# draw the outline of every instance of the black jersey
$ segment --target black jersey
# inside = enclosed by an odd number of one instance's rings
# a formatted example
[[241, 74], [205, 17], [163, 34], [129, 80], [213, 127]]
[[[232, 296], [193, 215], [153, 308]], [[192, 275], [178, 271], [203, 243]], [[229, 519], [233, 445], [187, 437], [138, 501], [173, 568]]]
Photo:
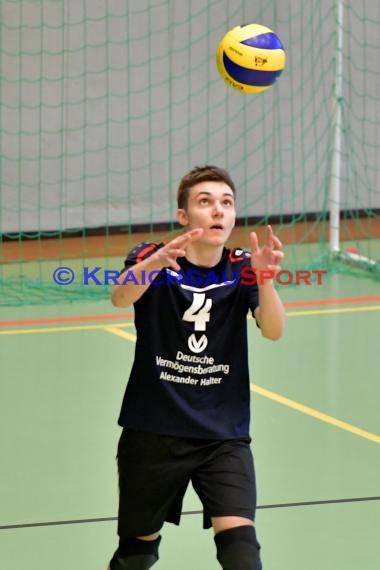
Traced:
[[[184, 258], [176, 259], [182, 271], [165, 270], [141, 277], [153, 283], [134, 305], [137, 336], [135, 355], [119, 418], [119, 425], [128, 428], [175, 436], [214, 439], [249, 438], [250, 406], [247, 336], [247, 315], [249, 310], [253, 313], [258, 304], [258, 289], [256, 284], [242, 284], [242, 273], [251, 267], [250, 254], [238, 248], [224, 249], [220, 262], [212, 268], [199, 268]], [[125, 259], [124, 282], [133, 281], [133, 273], [127, 270], [165, 244], [143, 244], [136, 247]]]

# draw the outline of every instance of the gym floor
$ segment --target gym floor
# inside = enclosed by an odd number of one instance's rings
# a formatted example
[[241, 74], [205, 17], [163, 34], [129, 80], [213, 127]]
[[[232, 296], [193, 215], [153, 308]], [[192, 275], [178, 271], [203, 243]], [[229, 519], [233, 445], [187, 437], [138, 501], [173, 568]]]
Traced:
[[[379, 334], [380, 294], [378, 282], [333, 273], [324, 277], [322, 286], [281, 287], [280, 293], [288, 312], [286, 335], [276, 344], [261, 338], [253, 320], [249, 321], [252, 404], [252, 444], [256, 465], [258, 492], [257, 528], [265, 570], [378, 570], [380, 566], [379, 536], [380, 506]], [[9, 570], [104, 570], [116, 546], [117, 480], [115, 457], [119, 431], [117, 418], [134, 352], [133, 314], [113, 308], [108, 300], [68, 305], [0, 308], [0, 354], [1, 368], [0, 421], [0, 567]], [[211, 531], [202, 530], [201, 504], [190, 487], [183, 505], [181, 526], [165, 525], [157, 570], [218, 570]]]

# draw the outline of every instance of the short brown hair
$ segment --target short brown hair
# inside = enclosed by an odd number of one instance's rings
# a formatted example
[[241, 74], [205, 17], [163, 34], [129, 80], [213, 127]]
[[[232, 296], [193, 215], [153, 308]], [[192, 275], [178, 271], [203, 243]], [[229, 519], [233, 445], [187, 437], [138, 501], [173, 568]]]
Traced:
[[177, 193], [177, 204], [179, 209], [187, 209], [188, 197], [190, 188], [201, 182], [210, 181], [224, 182], [230, 187], [235, 197], [236, 191], [235, 186], [229, 174], [225, 169], [211, 165], [206, 165], [204, 166], [196, 166], [187, 174], [183, 176], [180, 182]]

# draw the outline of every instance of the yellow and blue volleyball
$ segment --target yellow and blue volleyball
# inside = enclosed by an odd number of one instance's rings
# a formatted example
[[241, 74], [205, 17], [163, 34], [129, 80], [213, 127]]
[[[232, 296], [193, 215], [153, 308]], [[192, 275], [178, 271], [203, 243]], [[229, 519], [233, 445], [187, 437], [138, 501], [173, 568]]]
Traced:
[[280, 39], [272, 29], [259, 24], [238, 25], [228, 31], [219, 44], [216, 55], [218, 71], [225, 82], [232, 88], [245, 93], [258, 93], [269, 89], [277, 80], [285, 68], [286, 56], [284, 47]]

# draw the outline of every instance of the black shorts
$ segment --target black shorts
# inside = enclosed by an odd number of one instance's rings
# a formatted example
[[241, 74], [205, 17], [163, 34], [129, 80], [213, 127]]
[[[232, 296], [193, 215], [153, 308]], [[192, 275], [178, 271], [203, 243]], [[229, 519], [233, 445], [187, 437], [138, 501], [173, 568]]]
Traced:
[[190, 480], [203, 506], [203, 528], [211, 528], [211, 517], [228, 516], [239, 516], [254, 520], [256, 507], [256, 489], [254, 463], [249, 440], [212, 441], [208, 440], [180, 438], [128, 430], [124, 430], [120, 438], [117, 457], [119, 474], [119, 502], [118, 535], [123, 538], [149, 535], [159, 531], [165, 522], [180, 523], [183, 498]]

